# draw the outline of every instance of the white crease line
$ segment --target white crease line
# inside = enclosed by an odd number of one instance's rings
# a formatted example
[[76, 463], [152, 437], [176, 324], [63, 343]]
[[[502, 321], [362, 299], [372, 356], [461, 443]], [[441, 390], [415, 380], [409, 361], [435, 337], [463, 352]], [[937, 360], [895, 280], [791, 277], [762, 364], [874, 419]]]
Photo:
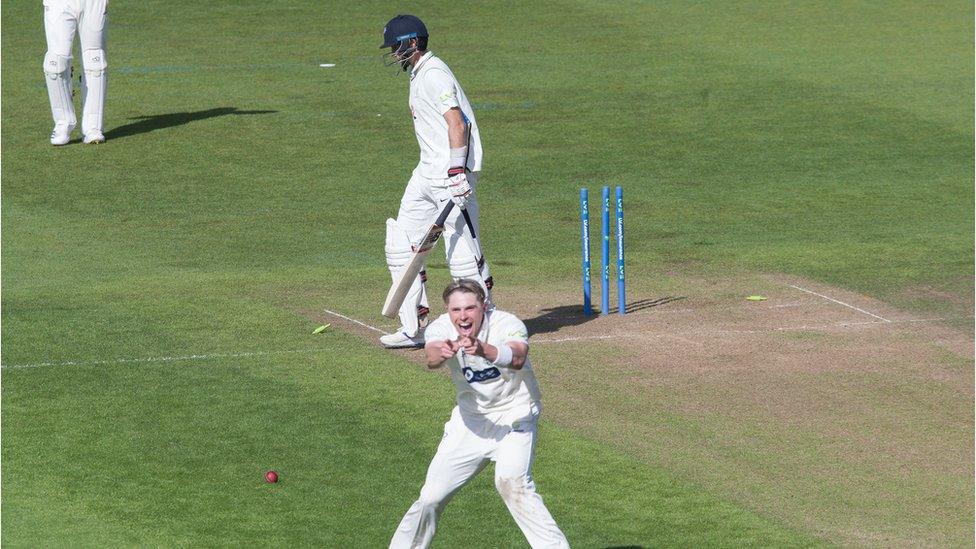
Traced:
[[915, 319], [907, 319], [876, 321], [842, 321], [829, 324], [813, 325], [786, 326], [749, 330], [687, 330], [676, 332], [638, 333], [621, 333], [613, 335], [584, 336], [549, 339], [531, 338], [530, 343], [538, 343], [543, 344], [612, 339], [632, 339], [669, 337], [697, 345], [698, 342], [691, 340], [684, 340], [680, 335], [691, 336], [707, 336], [737, 334], [757, 334], [794, 331], [824, 330], [826, 329], [875, 325], [927, 322], [973, 319], [973, 315], [963, 317], [946, 317]]
[[387, 333], [375, 327], [360, 321], [341, 314], [330, 310], [325, 309], [324, 312], [346, 320], [354, 323], [379, 333], [384, 335], [388, 335]]
[[670, 338], [675, 339], [683, 343], [690, 345], [697, 345], [697, 342], [675, 334], [664, 334], [665, 336]]
[[327, 349], [307, 349], [303, 350], [291, 350], [251, 352], [228, 354], [202, 354], [177, 356], [135, 358], [124, 358], [108, 360], [48, 362], [26, 364], [0, 365], [1, 369], [10, 369], [35, 368], [53, 366], [59, 367], [66, 366], [83, 366], [124, 364], [185, 361], [218, 359], [227, 358], [247, 358], [280, 354], [306, 354], [327, 351]]
[[879, 319], [884, 322], [891, 322], [891, 321], [880, 316], [867, 311], [847, 303], [837, 300], [825, 295], [791, 284], [786, 284], [795, 289], [817, 296], [852, 309], [872, 317]]
[[[0, 365], [1, 369], [19, 369], [55, 366], [82, 366], [187, 361], [229, 358], [246, 358], [284, 354], [310, 354], [329, 350], [328, 349], [318, 349], [262, 351], [226, 354], [202, 354], [162, 357], [128, 358], [105, 360], [49, 362], [7, 365]], [[681, 339], [677, 334], [704, 336], [722, 334], [753, 334], [783, 331], [813, 330], [839, 327], [884, 324], [876, 321], [866, 321], [864, 322], [840, 322], [832, 324], [813, 326], [806, 325], [791, 327], [779, 327], [757, 330], [739, 330], [685, 331], [674, 333], [663, 332], [659, 333], [624, 333], [612, 335], [585, 336], [550, 339], [531, 338], [530, 342], [543, 344], [595, 340], [618, 339], [633, 339], [663, 337], [670, 337]], [[917, 319], [885, 320], [886, 323], [908, 323], [965, 320], [976, 318], [972, 316], [962, 316], [960, 317], [944, 317]], [[385, 333], [376, 328], [332, 311], [326, 312], [379, 332]], [[695, 341], [687, 340], [692, 344], [697, 344]]]
[[555, 339], [530, 339], [530, 343], [556, 343], [577, 341], [610, 339], [630, 336], [626, 334], [618, 335], [612, 336], [608, 335], [598, 336], [587, 336], [571, 337]]
[[810, 303], [804, 302], [795, 302], [793, 303], [789, 303], [770, 305], [766, 308], [772, 309], [785, 308], [803, 306]]
[[935, 318], [913, 319], [907, 319], [895, 321], [896, 322], [926, 322], [945, 321], [968, 320], [973, 319], [973, 316], [964, 316], [960, 317], [941, 317]]

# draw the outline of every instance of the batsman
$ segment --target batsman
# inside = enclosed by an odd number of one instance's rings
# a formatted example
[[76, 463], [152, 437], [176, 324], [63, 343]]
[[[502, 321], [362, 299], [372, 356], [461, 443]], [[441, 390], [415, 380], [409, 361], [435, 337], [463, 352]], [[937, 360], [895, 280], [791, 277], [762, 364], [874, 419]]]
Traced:
[[60, 146], [68, 144], [77, 121], [72, 99], [72, 46], [75, 34], [79, 35], [84, 73], [81, 82], [83, 93], [83, 112], [82, 122], [83, 142], [87, 144], [101, 144], [106, 140], [102, 130], [107, 81], [106, 37], [108, 0], [44, 0], [44, 22], [47, 47], [43, 67], [52, 115], [55, 125], [50, 138], [51, 145]]
[[[447, 262], [453, 279], [469, 278], [478, 281], [488, 297], [492, 286], [492, 279], [479, 245], [478, 204], [475, 191], [482, 165], [482, 150], [478, 126], [470, 103], [453, 73], [445, 63], [428, 50], [429, 31], [420, 19], [411, 15], [397, 15], [385, 25], [381, 49], [389, 49], [384, 55], [385, 65], [395, 67], [396, 73], [409, 72], [409, 106], [420, 151], [420, 157], [403, 194], [396, 219], [388, 219], [385, 250], [388, 267], [395, 285], [406, 267], [418, 263], [414, 257], [418, 243], [424, 240], [435, 219], [453, 202], [443, 226]], [[422, 330], [427, 321], [429, 306], [425, 285], [426, 273], [421, 262], [418, 274], [402, 282], [409, 288], [403, 295], [398, 314], [402, 328], [379, 339], [386, 348], [423, 347]]]

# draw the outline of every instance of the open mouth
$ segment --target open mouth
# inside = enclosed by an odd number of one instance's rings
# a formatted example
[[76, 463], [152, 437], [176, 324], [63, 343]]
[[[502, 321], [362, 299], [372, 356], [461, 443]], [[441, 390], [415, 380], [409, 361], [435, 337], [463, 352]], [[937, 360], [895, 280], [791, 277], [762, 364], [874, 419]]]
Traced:
[[460, 333], [465, 336], [470, 336], [472, 331], [473, 326], [473, 322], [458, 322], [457, 326]]

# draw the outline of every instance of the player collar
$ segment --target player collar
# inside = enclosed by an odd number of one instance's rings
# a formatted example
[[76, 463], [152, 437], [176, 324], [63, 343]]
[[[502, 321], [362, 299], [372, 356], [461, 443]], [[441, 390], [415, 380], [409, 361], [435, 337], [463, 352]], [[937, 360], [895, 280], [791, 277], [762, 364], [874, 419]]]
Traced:
[[411, 74], [411, 80], [416, 76], [423, 64], [433, 56], [432, 51], [428, 51], [421, 57], [416, 66], [412, 69]]

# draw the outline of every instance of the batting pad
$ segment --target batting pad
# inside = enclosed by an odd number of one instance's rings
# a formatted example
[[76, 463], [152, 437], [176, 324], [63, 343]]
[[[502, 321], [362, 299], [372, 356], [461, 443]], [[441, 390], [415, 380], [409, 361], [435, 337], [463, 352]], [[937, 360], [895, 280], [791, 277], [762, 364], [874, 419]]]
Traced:
[[60, 55], [49, 51], [45, 54], [43, 69], [46, 76], [46, 82], [53, 119], [56, 124], [65, 124], [73, 127], [76, 123], [76, 118], [72, 102], [72, 83], [70, 74], [72, 57]]
[[82, 84], [84, 98], [82, 131], [87, 135], [93, 130], [102, 131], [102, 126], [107, 84], [107, 62], [105, 50], [99, 49], [90, 49], [83, 51], [82, 56], [84, 71], [84, 77]]
[[458, 241], [448, 259], [449, 267], [452, 277], [456, 279], [465, 278], [477, 281], [485, 290], [486, 296], [490, 296], [490, 288], [487, 282], [491, 277], [489, 268], [487, 262], [482, 258], [477, 257], [472, 249], [473, 242], [469, 239], [462, 238]]
[[[385, 251], [388, 267], [394, 283], [400, 271], [408, 264], [414, 253], [408, 235], [393, 218], [387, 220], [387, 227]], [[402, 331], [413, 337], [420, 329], [420, 320], [418, 316], [418, 307], [428, 308], [427, 299], [423, 277], [418, 274], [413, 281], [400, 307], [398, 315], [403, 327]]]

